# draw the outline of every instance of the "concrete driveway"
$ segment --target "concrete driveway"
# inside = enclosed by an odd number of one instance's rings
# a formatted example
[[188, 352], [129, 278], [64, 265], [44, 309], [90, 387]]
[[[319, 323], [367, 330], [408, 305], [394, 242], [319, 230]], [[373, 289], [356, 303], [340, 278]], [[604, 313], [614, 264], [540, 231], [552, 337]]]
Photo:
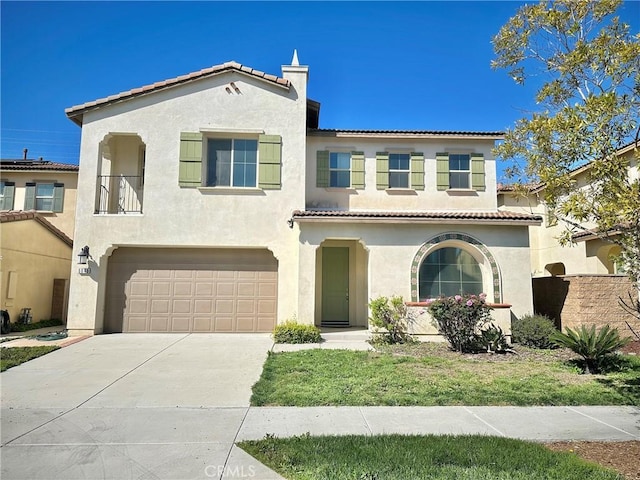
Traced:
[[2, 373], [1, 474], [2, 479], [90, 479], [163, 478], [180, 479], [213, 478], [280, 478], [233, 445], [248, 409], [252, 386], [258, 378], [272, 341], [269, 334], [149, 334], [121, 335], [95, 336]]

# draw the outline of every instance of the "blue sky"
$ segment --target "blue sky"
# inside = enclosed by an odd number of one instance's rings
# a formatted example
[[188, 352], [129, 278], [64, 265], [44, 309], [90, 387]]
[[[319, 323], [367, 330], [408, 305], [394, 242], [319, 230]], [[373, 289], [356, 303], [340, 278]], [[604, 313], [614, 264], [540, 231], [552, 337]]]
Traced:
[[[232, 60], [269, 73], [281, 75], [281, 65], [290, 63], [295, 47], [301, 64], [310, 65], [309, 97], [322, 103], [319, 126], [326, 128], [399, 129], [502, 131], [533, 108], [534, 85], [518, 86], [502, 71], [489, 68], [493, 55], [491, 38], [523, 2], [461, 2], [4, 2], [0, 3], [1, 23], [1, 158], [21, 158], [23, 148], [29, 148], [29, 157], [68, 163], [78, 163], [80, 128], [65, 117], [64, 108]], [[621, 13], [637, 33], [640, 3], [627, 1]]]

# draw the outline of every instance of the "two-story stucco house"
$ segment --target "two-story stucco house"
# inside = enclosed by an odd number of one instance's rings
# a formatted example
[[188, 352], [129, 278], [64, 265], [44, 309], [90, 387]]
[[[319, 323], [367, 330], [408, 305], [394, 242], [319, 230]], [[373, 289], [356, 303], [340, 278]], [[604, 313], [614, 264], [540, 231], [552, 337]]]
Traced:
[[72, 259], [73, 255], [72, 240], [74, 233], [78, 166], [39, 159], [28, 159], [26, 150], [22, 159], [1, 159], [0, 164], [0, 221], [1, 225], [0, 246], [0, 308], [8, 312], [11, 322], [17, 321], [24, 308], [28, 309], [34, 321], [53, 318], [65, 320], [67, 311], [67, 300]]
[[82, 127], [76, 244], [90, 247], [90, 274], [73, 273], [68, 327], [72, 333], [131, 332], [237, 332], [270, 331], [277, 322], [295, 317], [300, 322], [329, 326], [368, 326], [368, 301], [378, 296], [400, 295], [413, 302], [462, 291], [488, 294], [491, 303], [512, 305], [505, 314], [521, 315], [532, 311], [528, 226], [540, 223], [539, 216], [497, 210], [495, 161], [490, 151], [501, 132], [327, 130], [318, 128], [320, 104], [307, 97], [308, 67], [299, 65], [295, 54], [291, 65], [282, 66], [282, 76], [271, 75], [231, 62], [66, 109], [68, 117]]

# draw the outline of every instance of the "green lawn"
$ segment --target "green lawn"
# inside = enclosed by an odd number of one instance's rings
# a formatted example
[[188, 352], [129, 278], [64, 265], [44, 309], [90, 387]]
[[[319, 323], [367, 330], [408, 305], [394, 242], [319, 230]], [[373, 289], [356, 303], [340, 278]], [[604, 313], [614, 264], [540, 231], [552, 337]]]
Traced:
[[297, 437], [281, 439], [269, 437], [259, 441], [247, 441], [237, 444], [243, 449], [269, 467], [290, 480], [332, 479], [349, 480], [406, 480], [419, 479], [450, 480], [623, 480], [617, 473], [585, 461], [573, 454], [551, 451], [540, 444], [511, 439], [482, 436], [414, 436], [391, 435], [371, 436], [335, 436], [313, 437], [304, 435]]
[[260, 379], [254, 386], [251, 403], [256, 406], [275, 405], [310, 406], [339, 405], [517, 405], [640, 405], [640, 358], [629, 356], [621, 358], [622, 371], [603, 375], [584, 375], [564, 353], [521, 350], [521, 355], [464, 355], [448, 351], [444, 345], [414, 347], [389, 348], [386, 353], [320, 349], [269, 354]]
[[0, 348], [0, 371], [4, 371], [12, 367], [16, 366], [33, 359], [49, 353], [60, 348], [59, 346], [36, 346], [32, 347], [22, 347]]

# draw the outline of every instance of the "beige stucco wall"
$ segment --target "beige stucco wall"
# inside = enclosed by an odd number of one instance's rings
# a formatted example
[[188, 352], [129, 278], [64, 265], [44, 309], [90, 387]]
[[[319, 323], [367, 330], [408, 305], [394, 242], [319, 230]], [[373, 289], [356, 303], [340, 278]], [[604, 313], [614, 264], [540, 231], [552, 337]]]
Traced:
[[77, 196], [78, 172], [67, 172], [61, 171], [57, 172], [47, 171], [17, 171], [3, 170], [1, 176], [3, 181], [11, 181], [15, 182], [14, 204], [14, 210], [24, 210], [25, 194], [26, 182], [49, 183], [64, 183], [63, 211], [59, 213], [47, 212], [39, 212], [40, 215], [45, 218], [53, 225], [62, 231], [70, 238], [74, 238], [75, 219]]
[[[492, 154], [493, 140], [448, 138], [385, 138], [309, 136], [307, 142], [306, 207], [311, 208], [365, 210], [474, 210], [491, 211], [497, 209], [497, 201], [495, 192], [496, 178], [495, 160]], [[436, 183], [436, 153], [443, 151], [455, 153], [483, 153], [485, 160], [485, 191], [438, 191]], [[376, 190], [376, 153], [380, 151], [423, 152], [425, 157], [425, 189], [418, 191], [409, 189]], [[363, 151], [365, 156], [365, 189], [361, 190], [338, 188], [316, 188], [316, 152], [321, 150], [338, 151]]]
[[[533, 311], [527, 228], [522, 226], [488, 226], [465, 224], [449, 225], [427, 224], [386, 224], [309, 222], [302, 224], [299, 244], [301, 281], [299, 293], [298, 318], [309, 323], [319, 323], [316, 292], [318, 287], [316, 275], [308, 275], [317, 268], [316, 251], [325, 242], [350, 241], [360, 243], [367, 253], [368, 263], [363, 265], [367, 279], [368, 291], [352, 300], [358, 302], [356, 317], [351, 320], [359, 325], [366, 325], [368, 313], [366, 305], [370, 300], [382, 296], [401, 295], [408, 302], [411, 298], [411, 269], [414, 258], [423, 244], [439, 234], [452, 232], [463, 233], [471, 236], [487, 247], [499, 266], [502, 299], [493, 299], [492, 278], [491, 273], [483, 269], [483, 280], [490, 302], [504, 302], [512, 305], [513, 315], [520, 316]], [[476, 248], [468, 245], [468, 249], [481, 256]]]
[[8, 311], [12, 322], [16, 322], [22, 308], [30, 307], [34, 322], [51, 318], [51, 307], [54, 278], [69, 279], [73, 254], [71, 248], [34, 219], [20, 221], [3, 222], [1, 226], [0, 266], [1, 272], [1, 296], [2, 308]]
[[[287, 224], [293, 210], [304, 208], [304, 162], [306, 135], [306, 67], [283, 67], [283, 75], [291, 80], [293, 86], [288, 90], [236, 72], [226, 73], [85, 113], [81, 143], [78, 201], [80, 207], [76, 216], [76, 245], [89, 245], [92, 258], [90, 275], [72, 274], [68, 326], [73, 333], [102, 331], [106, 273], [110, 254], [119, 246], [206, 248], [219, 247], [245, 247], [266, 248], [273, 252], [279, 264], [278, 319], [284, 319], [296, 313], [298, 283], [297, 229]], [[236, 131], [282, 135], [282, 190], [180, 188], [178, 182], [180, 132]], [[143, 214], [95, 215], [96, 182], [101, 156], [100, 144], [110, 135], [137, 135], [146, 147]], [[241, 93], [228, 93], [226, 87], [233, 81]]]

